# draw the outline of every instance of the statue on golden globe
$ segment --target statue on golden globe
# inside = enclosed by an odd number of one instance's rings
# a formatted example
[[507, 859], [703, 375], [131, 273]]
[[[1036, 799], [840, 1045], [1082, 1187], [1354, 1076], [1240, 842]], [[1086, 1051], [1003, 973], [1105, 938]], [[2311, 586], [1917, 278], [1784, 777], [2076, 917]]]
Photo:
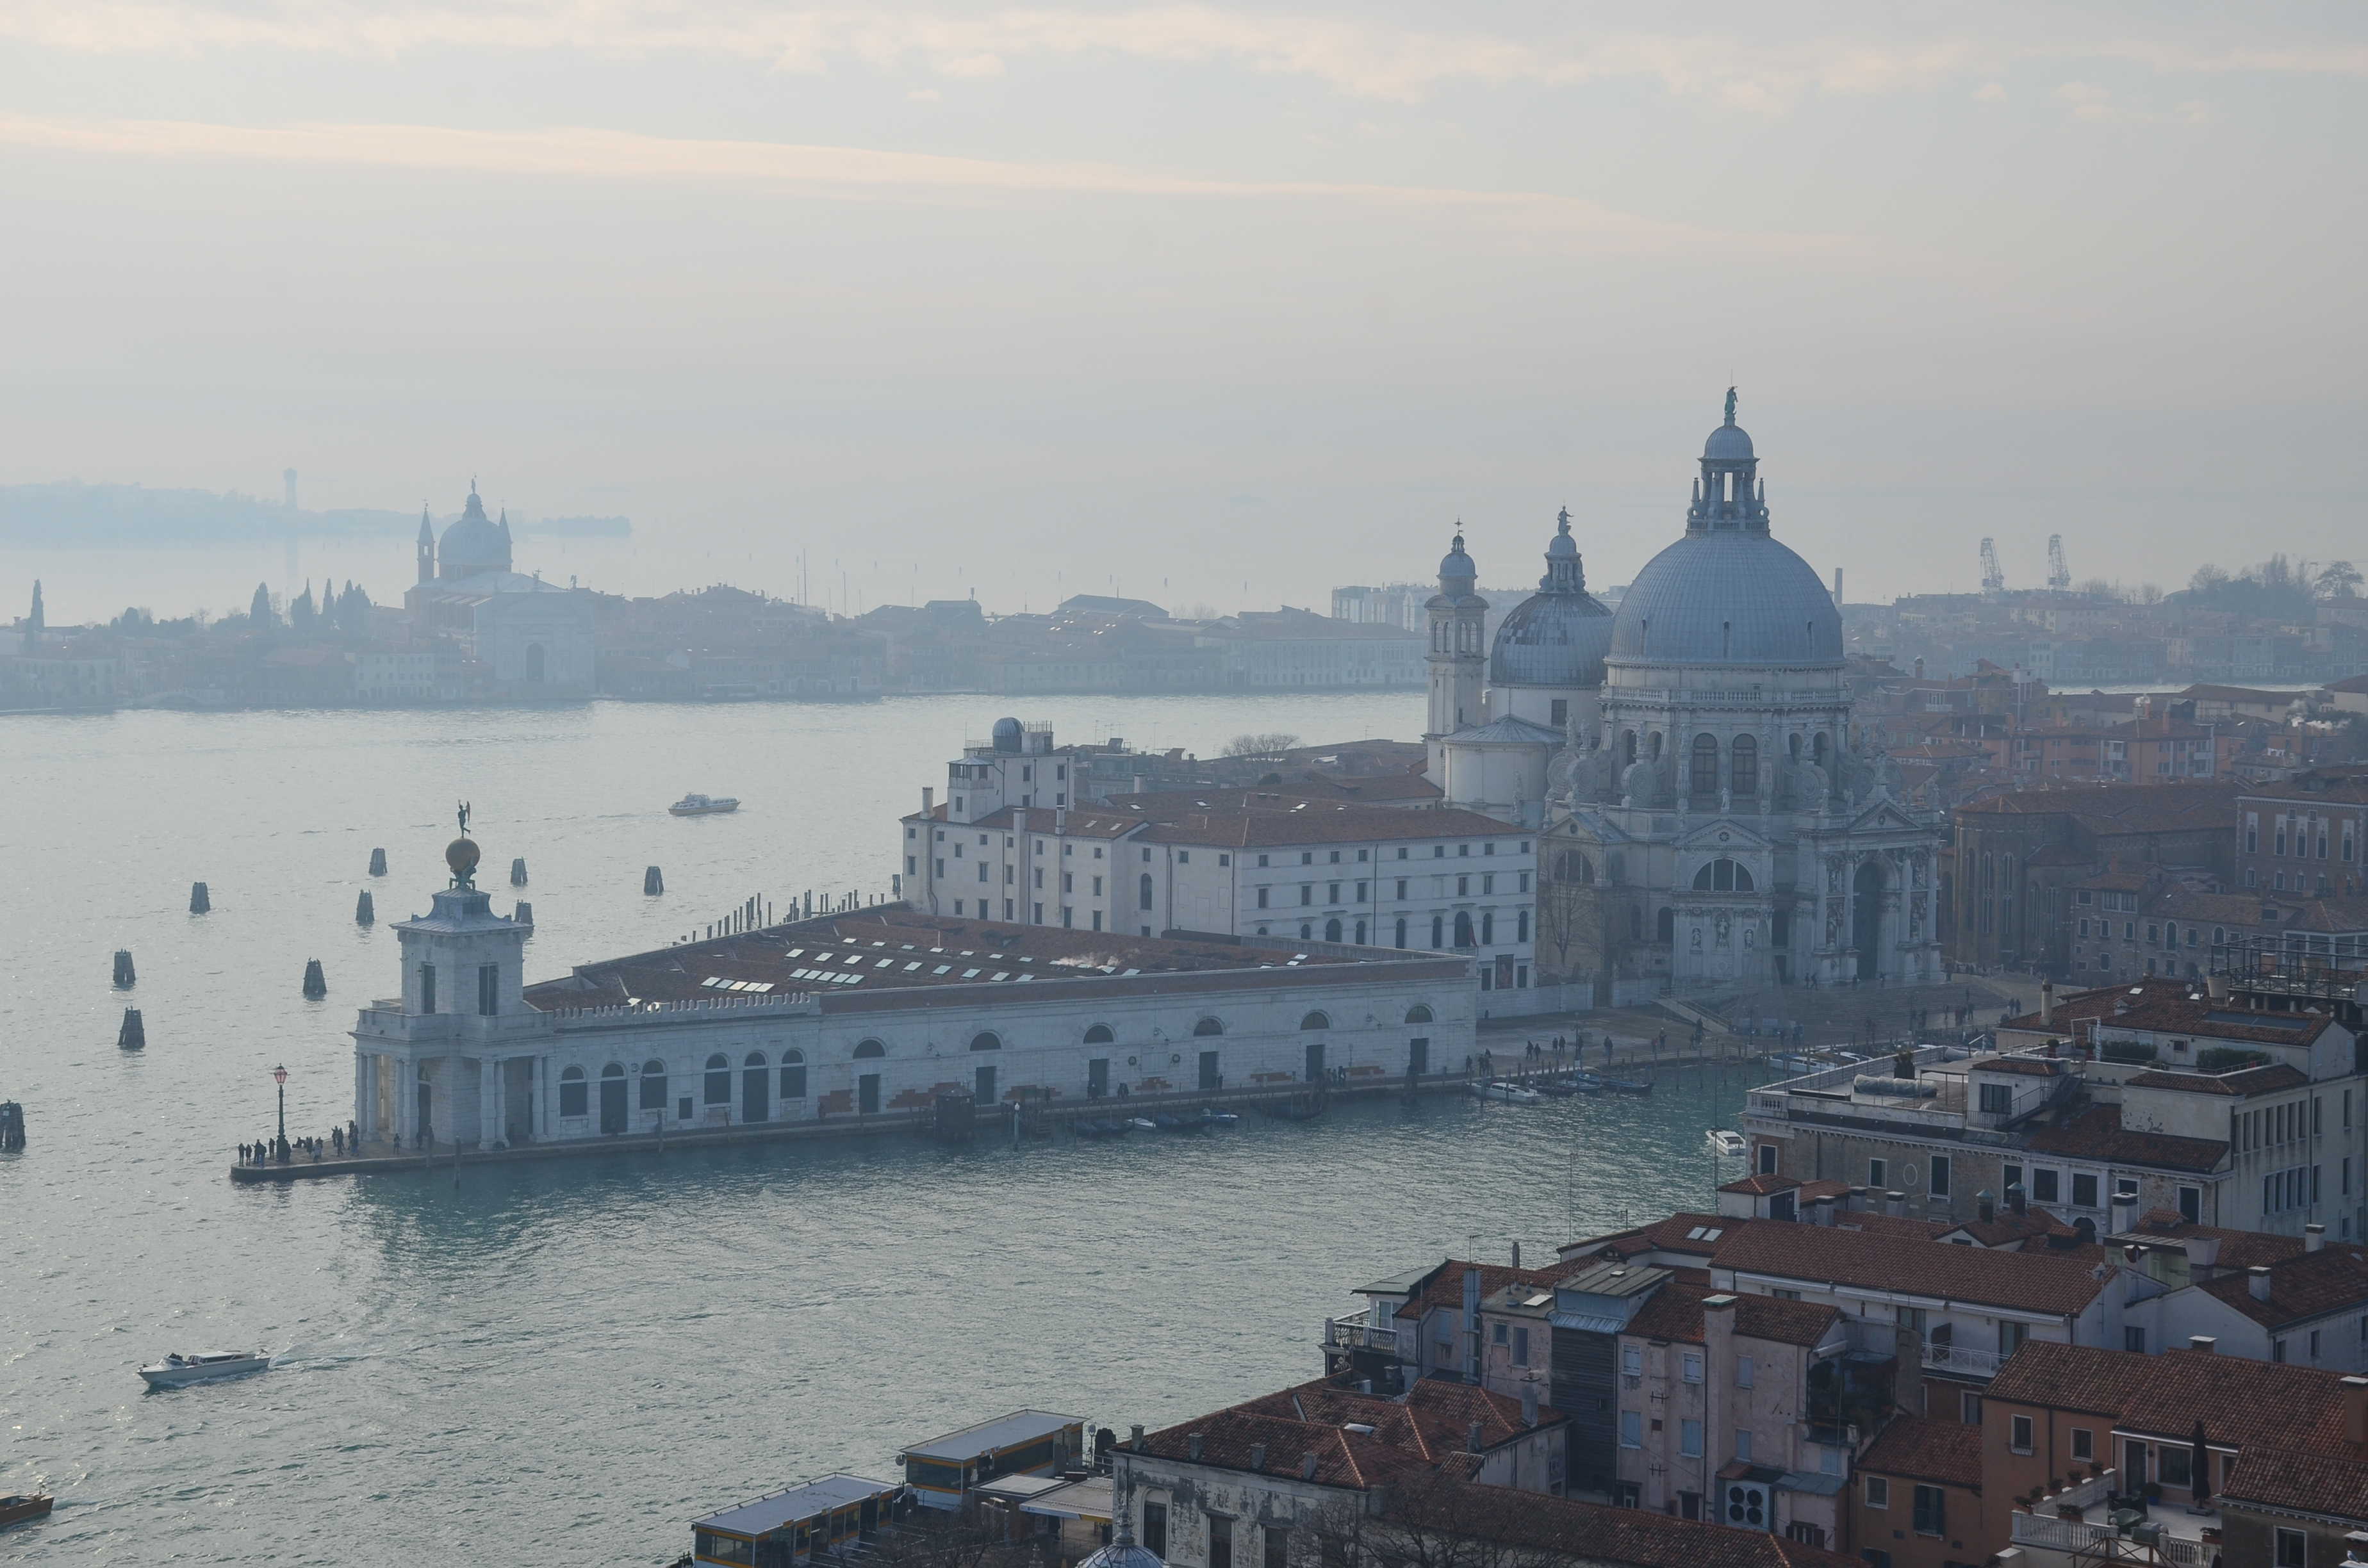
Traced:
[[446, 846], [445, 858], [453, 877], [452, 887], [466, 891], [473, 891], [473, 874], [480, 858], [480, 847], [466, 835], [471, 808], [467, 802], [460, 802], [457, 813], [461, 835]]

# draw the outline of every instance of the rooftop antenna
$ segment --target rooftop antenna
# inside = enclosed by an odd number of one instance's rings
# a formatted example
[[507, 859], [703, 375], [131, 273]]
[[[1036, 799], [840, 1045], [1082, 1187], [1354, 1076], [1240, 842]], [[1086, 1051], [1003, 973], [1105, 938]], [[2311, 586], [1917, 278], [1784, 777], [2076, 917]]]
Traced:
[[2048, 543], [2049, 574], [2046, 585], [2053, 591], [2065, 592], [2070, 589], [2072, 581], [2063, 546], [2061, 533], [2050, 535]]

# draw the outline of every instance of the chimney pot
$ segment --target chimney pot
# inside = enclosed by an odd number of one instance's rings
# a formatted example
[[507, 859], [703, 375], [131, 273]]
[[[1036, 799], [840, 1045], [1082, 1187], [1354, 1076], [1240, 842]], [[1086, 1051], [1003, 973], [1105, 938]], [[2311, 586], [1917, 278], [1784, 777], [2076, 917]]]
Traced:
[[2326, 1227], [2320, 1223], [2313, 1223], [2305, 1225], [2305, 1248], [2306, 1252], [2316, 1252], [2321, 1250], [2325, 1244]]
[[1478, 1420], [1474, 1420], [1469, 1424], [1467, 1437], [1467, 1451], [1475, 1454], [1481, 1452], [1484, 1446], [1484, 1424]]
[[922, 815], [928, 817], [933, 810], [935, 790], [933, 787], [924, 786], [921, 790], [922, 801]]
[[2248, 1269], [2249, 1291], [2254, 1300], [2267, 1301], [2271, 1296], [2271, 1271], [2267, 1267], [2256, 1266]]
[[2355, 1445], [2368, 1442], [2368, 1378], [2353, 1375], [2340, 1379], [2348, 1441]]
[[1978, 1221], [1985, 1224], [1994, 1222], [1996, 1216], [1996, 1200], [1993, 1194], [1986, 1189], [1977, 1193], [1975, 1199]]
[[1524, 1384], [1522, 1402], [1522, 1417], [1525, 1427], [1534, 1427], [1538, 1425], [1539, 1408], [1539, 1399], [1535, 1383]]
[[2014, 1183], [2008, 1186], [2006, 1192], [2009, 1208], [2017, 1215], [2027, 1214], [2027, 1205], [2025, 1190], [2021, 1183]]
[[1145, 1427], [1139, 1423], [1131, 1426], [1130, 1445], [1136, 1452], [1144, 1451], [1145, 1448]]
[[1853, 1212], [1863, 1212], [1866, 1208], [1867, 1187], [1861, 1186], [1855, 1186], [1849, 1188], [1845, 1202], [1845, 1211]]
[[2189, 1342], [2189, 1348], [2195, 1353], [2208, 1355], [2216, 1353], [2216, 1337], [2209, 1335], [2191, 1335]]
[[1310, 1481], [1314, 1480], [1316, 1474], [1319, 1461], [1318, 1456], [1315, 1450], [1308, 1450], [1304, 1452], [1301, 1462], [1300, 1472], [1303, 1479]]
[[1262, 1443], [1251, 1444], [1249, 1450], [1249, 1459], [1250, 1468], [1254, 1471], [1263, 1471], [1265, 1465], [1266, 1445]]
[[1516, 1240], [1511, 1243], [1511, 1266], [1518, 1270], [1521, 1266], [1520, 1242]]
[[1885, 1214], [1894, 1217], [1905, 1217], [1907, 1196], [1903, 1191], [1890, 1190], [1885, 1193]]

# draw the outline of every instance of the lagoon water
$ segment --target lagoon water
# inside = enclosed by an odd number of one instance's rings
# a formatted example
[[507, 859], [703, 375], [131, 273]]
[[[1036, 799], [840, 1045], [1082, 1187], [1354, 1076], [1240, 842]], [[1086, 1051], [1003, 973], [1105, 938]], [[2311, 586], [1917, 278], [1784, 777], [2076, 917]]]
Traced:
[[[0, 1563], [152, 1561], [194, 1563], [661, 1563], [682, 1552], [697, 1514], [837, 1468], [884, 1475], [897, 1445], [1026, 1403], [1154, 1426], [1320, 1372], [1319, 1327], [1362, 1281], [1454, 1252], [1497, 1258], [1708, 1197], [1702, 1128], [1729, 1117], [1748, 1079], [1701, 1069], [1668, 1073], [1656, 1096], [1518, 1108], [1444, 1098], [1343, 1108], [1312, 1125], [1249, 1121], [1218, 1136], [946, 1150], [904, 1139], [573, 1161], [245, 1188], [224, 1179], [233, 1144], [270, 1133], [273, 1065], [287, 1065], [290, 1133], [324, 1132], [349, 1113], [351, 1010], [396, 986], [393, 921], [427, 905], [456, 799], [468, 799], [499, 909], [512, 857], [528, 859], [536, 915], [529, 978], [690, 932], [752, 894], [886, 887], [898, 815], [998, 710], [988, 699], [924, 698], [853, 707], [595, 705], [546, 710], [120, 715], [0, 719], [0, 1096], [26, 1105], [29, 1146], [0, 1159], [0, 1489], [56, 1492], [50, 1521], [0, 1535]], [[1416, 695], [1056, 699], [1027, 706], [1064, 733], [1207, 750], [1237, 732], [1289, 730], [1323, 741], [1412, 733]], [[285, 1355], [267, 1377], [147, 1394], [132, 1369], [167, 1351], [258, 1345]], [[688, 790], [743, 797], [737, 816], [675, 820], [663, 806]], [[147, 1051], [115, 1048], [124, 1006], [144, 1009]], [[110, 987], [115, 949], [135, 953], [137, 988]], [[324, 963], [329, 998], [300, 996], [309, 958]], [[361, 889], [374, 891], [379, 925], [352, 923]], [[213, 913], [185, 914], [190, 883], [203, 880]], [[667, 893], [642, 896], [645, 865], [664, 867]]]

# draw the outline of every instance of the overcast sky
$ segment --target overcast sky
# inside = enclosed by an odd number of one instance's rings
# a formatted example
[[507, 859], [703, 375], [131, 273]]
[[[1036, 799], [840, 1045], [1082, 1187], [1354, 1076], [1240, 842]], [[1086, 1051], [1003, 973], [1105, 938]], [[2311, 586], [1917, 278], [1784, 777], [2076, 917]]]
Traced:
[[0, 370], [0, 483], [78, 478], [273, 493], [292, 464], [309, 506], [454, 506], [475, 472], [491, 498], [542, 514], [629, 512], [642, 535], [632, 590], [726, 577], [780, 591], [797, 547], [847, 568], [861, 602], [976, 591], [995, 608], [1111, 585], [1179, 604], [1322, 604], [1332, 585], [1426, 576], [1460, 516], [1488, 585], [1531, 581], [1557, 506], [1571, 506], [1592, 582], [1619, 583], [1679, 529], [1694, 458], [1731, 381], [1759, 449], [1777, 530], [1823, 573], [1847, 565], [1852, 599], [1974, 586], [1978, 538], [1995, 533], [2012, 585], [2041, 579], [2046, 535], [2063, 532], [2075, 573], [2180, 585], [2203, 559], [2363, 556], [2362, 143], [2368, 28], [2359, 6], [1312, 4], [803, 9], [735, 0], [464, 0], [369, 6], [271, 0], [0, 0], [0, 274], [11, 322]]

